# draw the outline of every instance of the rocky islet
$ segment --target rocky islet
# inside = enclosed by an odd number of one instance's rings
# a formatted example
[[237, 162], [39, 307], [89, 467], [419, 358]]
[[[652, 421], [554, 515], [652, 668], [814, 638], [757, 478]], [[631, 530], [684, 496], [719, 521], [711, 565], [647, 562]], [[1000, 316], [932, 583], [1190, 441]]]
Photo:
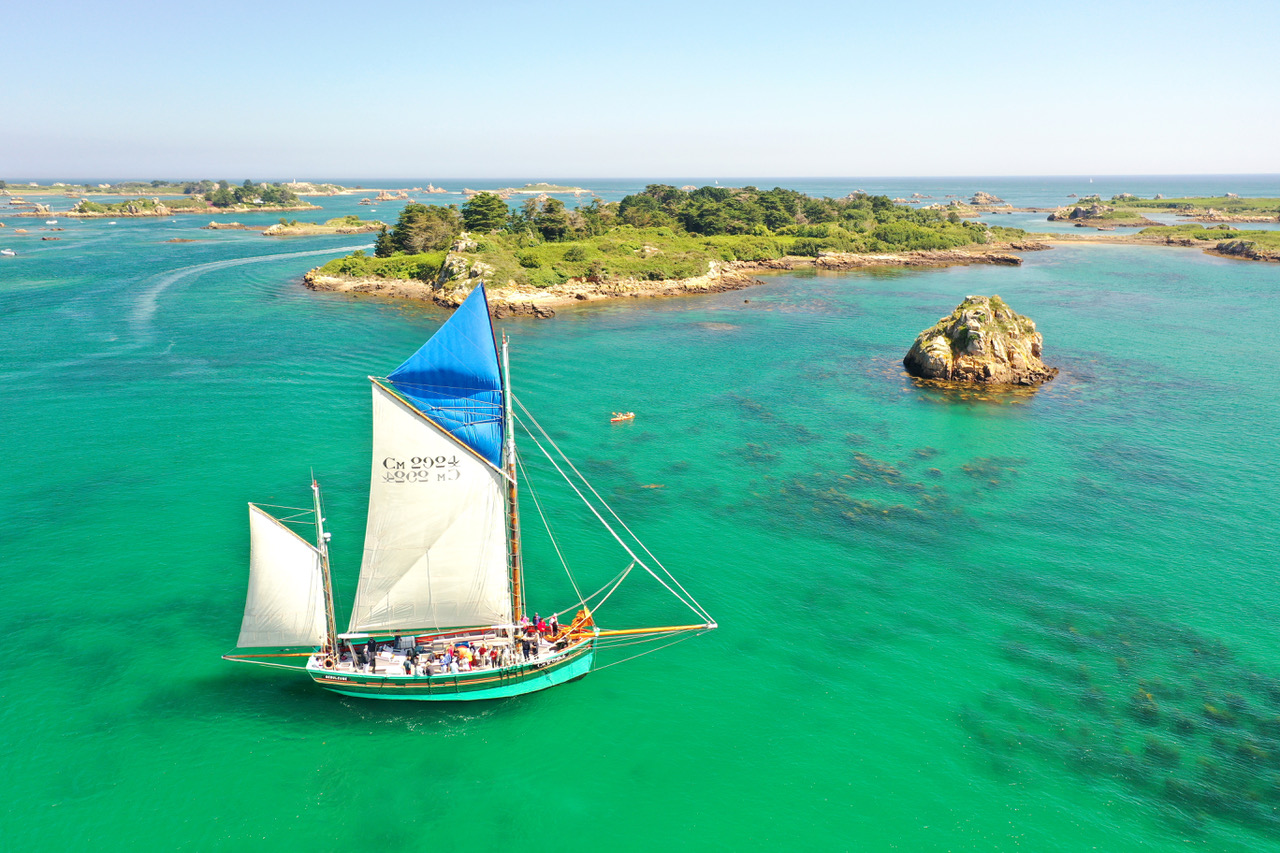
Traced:
[[902, 363], [911, 375], [923, 379], [976, 384], [1032, 386], [1052, 379], [1058, 372], [1057, 368], [1047, 367], [1042, 360], [1043, 339], [1032, 320], [1016, 313], [998, 296], [967, 296], [953, 312], [919, 334]]

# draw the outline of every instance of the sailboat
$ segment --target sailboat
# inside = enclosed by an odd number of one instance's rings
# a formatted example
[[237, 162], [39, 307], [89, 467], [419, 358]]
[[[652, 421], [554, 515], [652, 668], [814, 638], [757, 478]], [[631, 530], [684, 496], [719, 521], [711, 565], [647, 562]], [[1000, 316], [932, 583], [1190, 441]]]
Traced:
[[[250, 504], [250, 577], [237, 648], [223, 659], [305, 671], [318, 686], [343, 695], [382, 699], [440, 701], [497, 699], [529, 693], [579, 679], [599, 666], [598, 653], [612, 646], [666, 640], [668, 644], [716, 628], [716, 622], [620, 520], [522, 405], [521, 427], [631, 559], [629, 565], [601, 589], [558, 611], [574, 617], [542, 626], [528, 619], [523, 559], [514, 409], [509, 377], [508, 338], [498, 348], [482, 282], [424, 345], [385, 378], [372, 378], [373, 453], [368, 516], [359, 580], [347, 632], [338, 633], [321, 490], [313, 477], [311, 505], [277, 518], [264, 505]], [[699, 617], [695, 624], [605, 630], [595, 623], [596, 611], [638, 566]], [[314, 543], [294, 530], [299, 525], [314, 533]]]

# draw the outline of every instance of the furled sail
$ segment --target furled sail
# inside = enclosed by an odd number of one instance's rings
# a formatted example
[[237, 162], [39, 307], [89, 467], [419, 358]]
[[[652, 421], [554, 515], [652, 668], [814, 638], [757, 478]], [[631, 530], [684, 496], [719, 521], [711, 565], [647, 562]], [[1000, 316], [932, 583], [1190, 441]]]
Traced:
[[321, 557], [316, 549], [279, 521], [250, 503], [250, 575], [246, 604], [237, 646], [241, 648], [312, 646], [323, 643], [326, 632]]
[[504, 478], [501, 472], [375, 379], [373, 386], [373, 459], [367, 529], [360, 578], [350, 624], [352, 633], [463, 627], [510, 623], [511, 611], [505, 532]]
[[444, 325], [412, 356], [387, 376], [391, 386], [414, 406], [462, 442], [496, 466], [501, 466], [503, 422], [502, 384], [492, 326], [483, 285], [478, 285]]

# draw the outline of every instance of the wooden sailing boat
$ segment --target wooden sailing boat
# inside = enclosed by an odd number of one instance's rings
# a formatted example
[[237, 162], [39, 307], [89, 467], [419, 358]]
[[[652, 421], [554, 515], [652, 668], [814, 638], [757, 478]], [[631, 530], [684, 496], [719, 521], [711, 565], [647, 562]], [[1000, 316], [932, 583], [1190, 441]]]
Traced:
[[[420, 350], [384, 379], [373, 377], [373, 457], [368, 519], [360, 578], [347, 633], [337, 632], [320, 486], [312, 482], [315, 544], [306, 541], [281, 520], [250, 503], [251, 558], [249, 588], [237, 650], [224, 659], [304, 669], [319, 686], [345, 695], [383, 699], [448, 700], [493, 699], [528, 693], [580, 678], [597, 666], [597, 653], [614, 639], [677, 638], [716, 628], [715, 622], [633, 535], [630, 542], [606, 520], [607, 504], [593, 505], [546, 448], [555, 444], [539, 426], [541, 441], [522, 420], [531, 437], [632, 559], [629, 567], [605, 587], [564, 610], [577, 613], [568, 624], [540, 633], [527, 628], [513, 411], [505, 335], [499, 355], [482, 284]], [[702, 620], [691, 625], [603, 630], [595, 624], [595, 611], [637, 565], [649, 573]]]

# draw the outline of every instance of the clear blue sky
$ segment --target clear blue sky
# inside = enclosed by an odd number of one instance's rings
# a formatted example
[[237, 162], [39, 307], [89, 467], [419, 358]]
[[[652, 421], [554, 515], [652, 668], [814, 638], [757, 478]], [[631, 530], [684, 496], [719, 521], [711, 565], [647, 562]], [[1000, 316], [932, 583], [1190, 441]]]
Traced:
[[1279, 2], [1052, 2], [749, 2], [469, 2], [167, 2], [42, 0], [6, 4], [4, 94], [0, 110], [0, 178], [187, 178], [815, 176], [1233, 173], [1280, 173]]

